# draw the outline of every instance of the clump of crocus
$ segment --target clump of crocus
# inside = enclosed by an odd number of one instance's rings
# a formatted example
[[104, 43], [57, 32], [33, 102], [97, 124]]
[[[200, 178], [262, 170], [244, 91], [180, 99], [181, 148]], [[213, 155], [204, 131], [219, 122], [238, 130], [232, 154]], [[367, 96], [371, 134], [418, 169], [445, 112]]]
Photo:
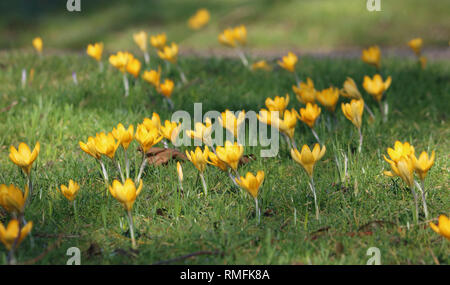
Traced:
[[165, 79], [165, 81], [159, 85], [158, 92], [160, 92], [166, 99], [169, 105], [170, 109], [173, 109], [173, 103], [171, 99], [171, 97], [174, 87], [174, 83], [173, 81], [169, 79]]
[[297, 113], [297, 115], [298, 119], [306, 124], [310, 127], [312, 132], [318, 143], [320, 143], [320, 140], [317, 134], [314, 129], [314, 126], [316, 121], [320, 115], [321, 113], [321, 108], [316, 104], [312, 104], [308, 102], [305, 108], [300, 108], [299, 113]]
[[75, 219], [77, 219], [78, 215], [77, 217], [76, 203], [75, 199], [77, 195], [80, 188], [79, 184], [71, 179], [70, 179], [68, 185], [61, 185], [60, 187], [60, 191], [63, 196], [69, 201], [71, 202], [74, 210]]
[[334, 115], [335, 108], [339, 98], [339, 89], [338, 89], [334, 87], [330, 87], [319, 92], [318, 90], [316, 93], [316, 98], [319, 103], [325, 107], [328, 111]]
[[8, 264], [12, 265], [17, 263], [14, 255], [15, 251], [21, 243], [25, 237], [29, 234], [32, 228], [33, 223], [31, 222], [26, 223], [23, 227], [17, 219], [12, 219], [8, 224], [6, 228], [0, 221], [0, 240], [4, 245], [7, 250], [9, 250], [8, 259]]
[[244, 25], [239, 26], [225, 29], [218, 37], [219, 42], [223, 45], [231, 48], [235, 49], [243, 64], [247, 67], [248, 65], [248, 61], [242, 49], [242, 47], [246, 45], [247, 41], [247, 31]]
[[161, 69], [159, 66], [158, 70], [154, 70], [144, 71], [143, 75], [142, 76], [143, 79], [150, 84], [156, 88], [154, 89], [158, 89], [160, 85], [161, 73]]
[[264, 171], [258, 171], [255, 177], [251, 172], [247, 172], [244, 178], [242, 175], [240, 178], [235, 178], [235, 180], [239, 186], [240, 186], [246, 190], [247, 190], [250, 195], [254, 198], [256, 215], [258, 224], [260, 223], [260, 210], [258, 204], [258, 196], [259, 190], [264, 180]]
[[[346, 98], [351, 99], [357, 99], [355, 100], [363, 99], [361, 94], [355, 82], [352, 78], [348, 77], [347, 78], [344, 82], [343, 87], [340, 91], [340, 95]], [[364, 107], [372, 118], [374, 118], [374, 114], [373, 113], [367, 105], [368, 104], [364, 104]]]
[[122, 147], [124, 151], [124, 155], [126, 168], [126, 178], [129, 178], [130, 170], [130, 164], [127, 153], [128, 148], [130, 144], [134, 138], [134, 129], [133, 125], [130, 125], [127, 130], [123, 125], [122, 123], [117, 124], [117, 128], [113, 128], [112, 133], [115, 139], [119, 142]]
[[388, 106], [386, 101], [385, 106], [384, 108], [382, 103], [383, 95], [390, 86], [392, 78], [389, 75], [386, 80], [384, 82], [380, 74], [375, 74], [372, 79], [368, 76], [364, 76], [363, 86], [367, 93], [368, 93], [378, 102], [380, 109], [380, 111], [383, 117], [383, 121], [387, 121], [388, 110]]
[[203, 8], [204, 9], [201, 9], [197, 10], [195, 14], [189, 18], [188, 23], [189, 28], [193, 29], [194, 30], [198, 30], [202, 28], [207, 25], [210, 19], [210, 14], [208, 10]]
[[[431, 156], [431, 157], [424, 151], [421, 153], [418, 159], [417, 158], [414, 153], [410, 154], [414, 167], [415, 172], [419, 176], [421, 183], [419, 188], [421, 192], [422, 196], [423, 207], [425, 216], [425, 218], [428, 218], [428, 212], [426, 200], [425, 179], [429, 170], [430, 170], [434, 163], [435, 159], [435, 152], [433, 149]], [[418, 186], [417, 182], [415, 184]]]
[[40, 144], [41, 143], [37, 142], [33, 150], [30, 149], [28, 145], [22, 142], [17, 149], [13, 146], [10, 146], [10, 152], [9, 157], [12, 162], [21, 168], [27, 177], [27, 183], [29, 188], [30, 198], [33, 190], [32, 176], [31, 178], [32, 170], [32, 166], [38, 155], [40, 151]]
[[131, 179], [127, 179], [123, 184], [120, 181], [116, 180], [113, 181], [112, 186], [109, 187], [110, 192], [113, 197], [122, 204], [125, 209], [127, 213], [127, 217], [129, 225], [130, 232], [132, 243], [132, 248], [136, 250], [136, 244], [134, 232], [134, 226], [133, 217], [131, 212], [134, 204], [137, 197], [140, 193], [143, 187], [143, 183], [140, 179], [139, 185], [137, 189], [135, 183]]
[[342, 111], [345, 117], [352, 122], [353, 125], [358, 129], [359, 139], [359, 143], [358, 152], [361, 152], [363, 140], [363, 138], [361, 130], [362, 120], [362, 116], [364, 109], [364, 101], [361, 99], [352, 99], [350, 103], [342, 103], [341, 105]]
[[297, 84], [301, 83], [300, 82], [300, 81], [297, 74], [295, 70], [295, 67], [298, 61], [298, 58], [294, 53], [290, 52], [289, 51], [287, 55], [282, 57], [281, 60], [278, 61], [278, 63], [281, 67], [294, 74]]
[[129, 59], [129, 60], [126, 66], [126, 71], [130, 74], [135, 78], [137, 78], [139, 75], [141, 68], [142, 65], [140, 61], [133, 56]]
[[266, 98], [265, 103], [266, 106], [269, 111], [277, 111], [281, 114], [283, 114], [286, 109], [288, 104], [289, 104], [289, 96], [290, 95], [286, 94], [286, 97], [281, 97], [277, 96], [276, 95], [274, 99], [270, 98], [271, 97]]
[[37, 37], [33, 39], [32, 44], [36, 51], [37, 51], [39, 55], [41, 55], [43, 50], [43, 42], [42, 38], [38, 37]]
[[434, 231], [444, 237], [448, 240], [450, 241], [450, 220], [447, 216], [443, 215], [440, 215], [439, 218], [438, 223], [437, 225], [432, 222], [429, 223], [429, 224], [433, 231]]
[[316, 143], [312, 151], [310, 149], [308, 145], [303, 145], [300, 153], [296, 148], [291, 149], [291, 155], [295, 162], [301, 165], [308, 175], [310, 179], [310, 183], [309, 184], [311, 189], [313, 193], [316, 212], [316, 219], [320, 219], [319, 209], [318, 205], [317, 200], [316, 190], [313, 177], [314, 167], [317, 162], [323, 157], [326, 151], [326, 147], [324, 146], [321, 148], [319, 144]]
[[271, 71], [272, 69], [272, 67], [268, 64], [266, 60], [260, 60], [256, 62], [254, 62], [251, 66], [251, 70], [256, 71], [256, 70], [260, 70]]
[[368, 48], [363, 50], [362, 52], [362, 56], [361, 57], [364, 62], [371, 65], [375, 66], [377, 69], [378, 71], [381, 67], [381, 52], [379, 47], [377, 46], [372, 46]]
[[[175, 145], [176, 143], [177, 137], [179, 133], [181, 127], [181, 123], [171, 122], [173, 121], [166, 120], [162, 126], [161, 124], [160, 131], [161, 133], [164, 138], [165, 139]], [[165, 140], [163, 141], [165, 148], [168, 148], [167, 143]]]
[[[138, 175], [135, 180], [135, 184], [139, 181], [146, 165], [147, 161], [146, 155], [149, 150], [163, 139], [159, 129], [160, 125], [156, 126], [152, 120], [146, 118], [142, 124], [138, 124], [135, 136], [136, 140], [139, 144], [142, 152], [142, 161]], [[158, 118], [159, 120], [159, 115]]]
[[200, 141], [206, 145], [214, 149], [212, 145], [212, 140], [211, 136], [212, 130], [212, 125], [211, 121], [208, 117], [205, 122], [205, 125], [200, 122], [196, 122], [194, 126], [194, 130], [186, 130], [186, 134], [192, 139]]
[[240, 111], [237, 118], [233, 112], [227, 109], [224, 113], [223, 111], [221, 114], [218, 118], [220, 125], [233, 135], [236, 138], [238, 138], [239, 130], [241, 125], [244, 123], [245, 119], [245, 112], [244, 110]]
[[182, 167], [180, 162], [178, 161], [176, 165], [177, 170], [177, 174], [180, 188], [181, 193], [183, 193], [183, 188], [182, 184], [183, 180], [183, 172]]
[[299, 82], [298, 87], [295, 85], [293, 85], [292, 88], [295, 94], [298, 101], [306, 105], [307, 103], [311, 103], [311, 104], [315, 103], [316, 95], [316, 90], [315, 90], [313, 81], [308, 76], [306, 83], [304, 82]]
[[179, 51], [177, 43], [173, 43], [169, 46], [165, 46], [159, 50], [157, 52], [159, 57], [167, 62], [172, 64], [175, 65], [179, 72], [180, 76], [181, 79], [184, 84], [188, 82], [185, 75], [177, 61], [178, 57], [178, 53]]
[[95, 143], [95, 138], [93, 137], [88, 137], [88, 139], [86, 143], [81, 141], [79, 141], [79, 145], [82, 150], [89, 155], [96, 159], [96, 161], [100, 164], [102, 172], [102, 175], [104, 179], [105, 183], [105, 185], [109, 185], [109, 180], [107, 172], [104, 164], [102, 160], [101, 159], [101, 155], [97, 150]]
[[0, 206], [4, 208], [8, 213], [10, 213], [15, 217], [22, 217], [24, 212], [25, 207], [28, 195], [29, 193], [27, 185], [24, 192], [20, 189], [12, 184], [8, 186], [4, 184], [0, 184]]
[[295, 147], [295, 143], [293, 139], [298, 114], [295, 109], [285, 110], [283, 114], [279, 114], [279, 112], [275, 111], [269, 111], [265, 109], [261, 109], [257, 116], [258, 120], [267, 125], [269, 125], [279, 130], [284, 137], [289, 148], [291, 145]]
[[165, 33], [160, 33], [162, 34], [153, 35], [155, 36], [150, 36], [150, 42], [152, 46], [158, 50], [160, 50], [164, 48], [166, 46], [167, 38]]
[[101, 73], [103, 70], [103, 64], [101, 60], [103, 52], [104, 46], [102, 42], [99, 43], [91, 44], [88, 45], [86, 52], [89, 56], [93, 58], [98, 62], [100, 71]]
[[150, 63], [150, 58], [149, 54], [147, 50], [147, 46], [148, 40], [147, 33], [143, 31], [140, 31], [140, 32], [133, 34], [133, 38], [134, 42], [138, 45], [139, 48], [142, 52], [144, 56], [144, 60], [147, 65]]
[[[210, 164], [212, 164], [218, 167], [225, 172], [228, 168], [228, 174], [235, 185], [235, 178], [240, 176], [237, 169], [244, 152], [244, 147], [236, 142], [233, 143], [227, 140], [223, 146], [218, 146], [215, 151], [214, 155], [209, 155], [210, 160], [211, 160]], [[230, 172], [234, 171], [234, 175]]]
[[122, 52], [120, 51], [116, 54], [114, 54], [109, 57], [109, 61], [111, 65], [112, 65], [120, 71], [123, 75], [123, 81], [125, 92], [125, 96], [126, 98], [129, 94], [129, 83], [126, 74], [128, 62], [133, 58], [132, 54], [128, 52]]
[[422, 69], [425, 69], [427, 61], [426, 57], [422, 55], [422, 50], [423, 42], [422, 38], [414, 38], [408, 42], [408, 46], [412, 49], [415, 54]]
[[203, 151], [200, 147], [196, 147], [195, 151], [189, 151], [191, 152], [186, 151], [186, 155], [188, 159], [192, 162], [199, 172], [199, 175], [201, 179], [204, 192], [205, 196], [207, 196], [208, 191], [206, 182], [204, 177], [204, 173], [207, 164], [209, 153], [208, 145], [207, 147], [206, 145]]

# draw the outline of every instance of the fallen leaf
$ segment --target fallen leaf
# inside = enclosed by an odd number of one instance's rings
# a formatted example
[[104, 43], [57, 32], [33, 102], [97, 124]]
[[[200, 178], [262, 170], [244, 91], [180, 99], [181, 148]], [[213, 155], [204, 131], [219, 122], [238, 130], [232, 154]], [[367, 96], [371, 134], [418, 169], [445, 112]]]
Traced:
[[173, 159], [178, 160], [187, 160], [187, 158], [185, 154], [176, 149], [165, 148], [153, 147], [146, 153], [147, 159], [149, 164], [157, 166], [161, 165], [166, 164], [171, 160]]
[[246, 155], [242, 156], [239, 162], [239, 166], [244, 165], [252, 161], [256, 160], [256, 156], [253, 154], [248, 154], [250, 155]]

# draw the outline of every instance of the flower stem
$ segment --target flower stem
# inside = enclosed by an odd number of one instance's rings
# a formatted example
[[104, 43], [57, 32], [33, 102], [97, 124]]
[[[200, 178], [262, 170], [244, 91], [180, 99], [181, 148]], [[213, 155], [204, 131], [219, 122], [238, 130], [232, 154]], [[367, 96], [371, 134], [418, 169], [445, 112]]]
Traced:
[[150, 61], [150, 57], [148, 52], [146, 52], [148, 51], [144, 52], [144, 60], [146, 65], [149, 65]]
[[138, 175], [135, 181], [136, 184], [139, 183], [140, 180], [143, 172], [147, 163], [147, 159], [146, 158], [145, 153], [143, 153], [143, 160], [141, 165], [140, 168]]
[[101, 61], [99, 61], [99, 69], [100, 73], [102, 73], [104, 68], [103, 62]]
[[318, 135], [312, 127], [311, 130], [313, 134], [313, 135], [319, 144], [321, 144], [320, 140], [318, 136]]
[[297, 86], [298, 85], [300, 85], [300, 81], [301, 82], [298, 75], [296, 71], [294, 71], [294, 74]]
[[418, 221], [418, 208], [417, 195], [414, 189], [414, 182], [413, 185], [410, 186], [412, 194], [413, 194], [415, 206], [415, 214], [416, 224]]
[[74, 214], [76, 223], [78, 224], [78, 217], [76, 205], [76, 200], [74, 200], [72, 204], [73, 204]]
[[238, 48], [237, 51], [238, 55], [240, 58], [245, 67], [248, 67], [248, 61], [244, 53], [241, 49]]
[[204, 176], [202, 172], [200, 172], [200, 176], [202, 183], [202, 184], [204, 191], [206, 197], [208, 193], [208, 191], [206, 183]]
[[120, 162], [116, 159], [114, 159], [114, 162], [117, 168], [121, 178], [123, 184], [125, 181], [125, 180], [122, 169], [121, 170]]
[[364, 107], [371, 117], [372, 118], [374, 119], [375, 117], [372, 111], [368, 105], [366, 104], [364, 104]]
[[233, 182], [235, 186], [239, 188], [239, 187], [236, 181], [234, 176], [233, 175], [230, 171], [228, 171], [228, 175]]
[[27, 204], [30, 203], [31, 203], [33, 189], [33, 185], [32, 181], [31, 170], [30, 172], [27, 176], [28, 182], [29, 192], [27, 200]]
[[358, 152], [361, 153], [363, 141], [363, 137], [362, 135], [361, 128], [358, 128], [359, 137], [359, 141]]
[[316, 219], [319, 220], [320, 220], [319, 208], [318, 207], [317, 200], [316, 191], [314, 183], [313, 177], [310, 178], [310, 182], [309, 184], [311, 189], [313, 193], [315, 206], [316, 215]]
[[123, 81], [125, 92], [125, 97], [128, 97], [129, 95], [129, 83], [128, 79], [125, 72], [124, 74], [123, 72]]
[[256, 196], [254, 199], [255, 203], [255, 206], [257, 221], [258, 226], [260, 223], [260, 212], [258, 204], [258, 200]]
[[427, 218], [428, 220], [428, 210], [426, 200], [426, 194], [424, 184], [424, 180], [421, 180], [421, 186], [415, 179], [414, 182], [417, 187], [420, 190], [422, 198], [423, 208], [426, 220]]
[[185, 84], [187, 83], [187, 79], [184, 73], [179, 65], [177, 63], [177, 68], [180, 74], [180, 77], [184, 85]]
[[130, 162], [128, 158], [127, 151], [128, 150], [124, 149], [125, 164], [126, 170], [126, 176], [127, 180], [129, 178], [130, 170]]
[[127, 211], [127, 215], [129, 226], [130, 234], [132, 242], [132, 249], [136, 249], [137, 248], [135, 239], [134, 226], [133, 221], [133, 217], [131, 213], [131, 211]]

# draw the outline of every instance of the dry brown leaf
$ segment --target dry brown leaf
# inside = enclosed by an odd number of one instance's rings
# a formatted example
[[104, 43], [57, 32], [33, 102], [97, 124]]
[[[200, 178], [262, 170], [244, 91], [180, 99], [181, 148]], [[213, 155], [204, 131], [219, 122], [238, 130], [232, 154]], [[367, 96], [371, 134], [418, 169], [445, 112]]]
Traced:
[[153, 147], [146, 153], [147, 159], [149, 164], [157, 166], [161, 165], [166, 164], [171, 160], [173, 159], [178, 160], [187, 160], [187, 158], [185, 154], [176, 149]]

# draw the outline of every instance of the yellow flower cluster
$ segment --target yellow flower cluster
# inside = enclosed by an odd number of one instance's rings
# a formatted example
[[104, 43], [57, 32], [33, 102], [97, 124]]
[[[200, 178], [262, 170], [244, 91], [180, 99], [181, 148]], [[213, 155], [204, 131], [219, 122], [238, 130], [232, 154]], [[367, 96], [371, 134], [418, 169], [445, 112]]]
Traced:
[[202, 28], [207, 25], [210, 19], [210, 14], [208, 10], [206, 9], [199, 9], [193, 16], [189, 18], [188, 22], [188, 26], [192, 29], [194, 30], [198, 30]]

